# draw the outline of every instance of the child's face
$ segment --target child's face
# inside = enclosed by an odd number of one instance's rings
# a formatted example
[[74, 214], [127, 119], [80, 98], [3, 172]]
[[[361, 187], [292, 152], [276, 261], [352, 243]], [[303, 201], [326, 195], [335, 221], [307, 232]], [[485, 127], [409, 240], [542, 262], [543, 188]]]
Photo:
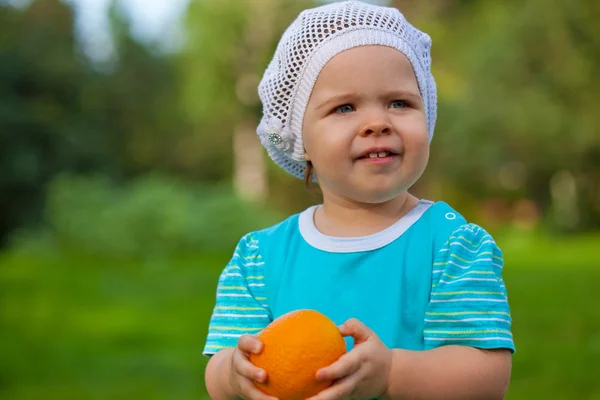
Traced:
[[[382, 46], [360, 46], [338, 54], [324, 67], [317, 80], [307, 106], [303, 123], [303, 137], [305, 148], [305, 158], [313, 164], [324, 196], [332, 195], [363, 203], [381, 203], [394, 198], [412, 186], [422, 174], [427, 164], [429, 153], [428, 130], [424, 106], [413, 69], [408, 59], [398, 50]], [[378, 152], [376, 159], [371, 157], [373, 152]]]

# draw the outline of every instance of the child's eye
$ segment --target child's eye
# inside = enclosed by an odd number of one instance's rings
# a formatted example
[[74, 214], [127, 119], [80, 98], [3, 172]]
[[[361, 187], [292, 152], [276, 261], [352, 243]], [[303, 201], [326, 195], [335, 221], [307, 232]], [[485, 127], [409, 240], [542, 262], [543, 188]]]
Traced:
[[350, 104], [347, 104], [336, 107], [334, 111], [341, 114], [348, 113], [355, 111], [354, 107]]
[[394, 101], [390, 104], [390, 108], [407, 108], [408, 106], [408, 105], [405, 101], [397, 100], [395, 101]]

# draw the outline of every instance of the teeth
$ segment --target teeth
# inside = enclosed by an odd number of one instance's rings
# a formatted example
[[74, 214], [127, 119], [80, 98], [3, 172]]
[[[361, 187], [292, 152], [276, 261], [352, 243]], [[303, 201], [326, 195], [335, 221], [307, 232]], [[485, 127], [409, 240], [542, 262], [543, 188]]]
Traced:
[[368, 154], [368, 158], [382, 158], [386, 157], [391, 153], [387, 152], [383, 151], [384, 152], [373, 152]]

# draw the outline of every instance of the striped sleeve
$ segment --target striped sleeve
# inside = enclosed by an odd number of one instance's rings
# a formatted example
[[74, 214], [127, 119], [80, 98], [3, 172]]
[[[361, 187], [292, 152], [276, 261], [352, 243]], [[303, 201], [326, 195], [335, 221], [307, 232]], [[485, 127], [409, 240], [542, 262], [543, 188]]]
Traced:
[[510, 312], [506, 289], [502, 276], [504, 263], [502, 253], [492, 237], [482, 228], [474, 224], [466, 224], [457, 229], [436, 255], [434, 261], [431, 297], [427, 308], [424, 327], [425, 348], [430, 349], [445, 345], [463, 345], [486, 349], [496, 349], [503, 348], [515, 351], [511, 327], [512, 320]]
[[210, 356], [225, 348], [236, 346], [239, 337], [244, 334], [256, 334], [268, 325], [272, 320], [267, 301], [264, 278], [264, 261], [260, 253], [259, 242], [250, 235], [246, 235], [238, 244], [230, 261], [221, 273], [217, 286], [215, 306], [209, 322], [208, 333], [203, 355]]

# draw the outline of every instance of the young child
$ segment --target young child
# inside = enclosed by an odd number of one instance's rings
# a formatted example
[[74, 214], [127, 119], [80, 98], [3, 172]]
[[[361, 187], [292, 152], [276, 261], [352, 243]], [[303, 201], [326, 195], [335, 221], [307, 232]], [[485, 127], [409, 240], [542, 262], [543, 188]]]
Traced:
[[420, 178], [427, 164], [436, 118], [436, 85], [430, 71], [430, 38], [408, 23], [398, 10], [354, 1], [343, 1], [303, 11], [284, 34], [258, 88], [264, 114], [257, 133], [273, 161], [294, 176], [319, 183], [324, 202], [292, 216], [275, 226], [243, 236], [220, 278], [204, 354], [211, 357], [206, 370], [206, 384], [212, 399], [271, 399], [252, 384], [267, 379], [266, 372], [250, 364], [247, 354], [260, 351], [262, 345], [254, 336], [276, 318], [295, 309], [316, 309], [332, 319], [347, 339], [348, 353], [337, 362], [317, 372], [317, 378], [336, 381], [313, 400], [369, 398], [404, 399], [502, 399], [510, 381], [511, 355], [515, 349], [510, 329], [511, 318], [502, 276], [503, 255], [491, 236], [483, 228], [468, 222], [446, 203], [417, 199], [407, 191]]

